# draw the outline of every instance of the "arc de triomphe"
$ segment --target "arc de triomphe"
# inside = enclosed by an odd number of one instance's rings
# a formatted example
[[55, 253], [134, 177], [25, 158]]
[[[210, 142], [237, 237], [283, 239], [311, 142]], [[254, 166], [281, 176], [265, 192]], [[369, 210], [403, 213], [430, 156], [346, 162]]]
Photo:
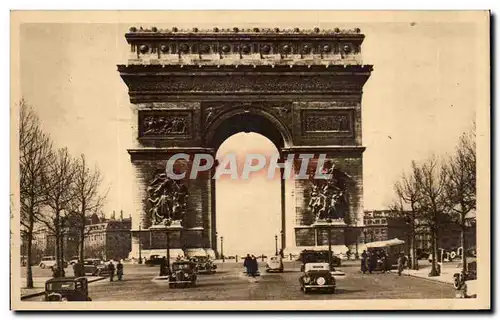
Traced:
[[[180, 249], [187, 253], [203, 250], [211, 254], [217, 251], [215, 189], [214, 170], [204, 172], [197, 180], [167, 181], [164, 176], [165, 163], [173, 154], [183, 153], [192, 155], [199, 153], [215, 155], [223, 140], [238, 132], [257, 132], [268, 138], [275, 144], [283, 160], [290, 154], [306, 153], [315, 155], [308, 165], [313, 168], [319, 155], [325, 153], [337, 178], [334, 188], [341, 197], [335, 217], [326, 223], [320, 200], [331, 196], [321, 181], [282, 179], [281, 198], [282, 244], [286, 253], [302, 249], [328, 245], [327, 229], [331, 228], [331, 239], [334, 251], [349, 247], [354, 251], [355, 244], [362, 239], [360, 232], [363, 222], [362, 117], [362, 90], [374, 67], [362, 63], [361, 46], [364, 38], [359, 29], [345, 30], [311, 30], [247, 29], [179, 30], [175, 28], [164, 30], [131, 27], [125, 37], [130, 46], [130, 57], [127, 65], [117, 65], [120, 76], [128, 87], [130, 100], [136, 113], [137, 148], [128, 150], [136, 175], [133, 198], [138, 210], [134, 215], [131, 257], [139, 257], [139, 241], [143, 257], [153, 253], [165, 255], [166, 235], [154, 227], [167, 209], [181, 222], [169, 231], [171, 254], [176, 256]], [[300, 168], [301, 160], [294, 158], [294, 172]], [[165, 203], [160, 211], [158, 203]]]

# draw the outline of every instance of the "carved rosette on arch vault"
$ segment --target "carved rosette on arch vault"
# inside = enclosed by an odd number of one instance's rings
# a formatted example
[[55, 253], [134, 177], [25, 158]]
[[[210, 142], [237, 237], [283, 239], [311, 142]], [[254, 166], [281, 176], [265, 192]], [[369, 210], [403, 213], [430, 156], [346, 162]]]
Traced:
[[[292, 154], [312, 154], [307, 173], [314, 172], [320, 154], [326, 155], [327, 171], [333, 175], [330, 179], [316, 180], [312, 179], [283, 181], [281, 201], [282, 242], [285, 250], [326, 245], [326, 225], [332, 226], [332, 244], [338, 246], [352, 246], [357, 242], [363, 215], [362, 127], [361, 110], [362, 90], [372, 71], [372, 66], [363, 64], [361, 50], [364, 37], [358, 28], [343, 30], [256, 28], [248, 29], [232, 28], [194, 29], [188, 30], [151, 28], [147, 29], [132, 27], [125, 37], [130, 47], [130, 57], [127, 65], [118, 65], [118, 72], [128, 88], [130, 101], [137, 110], [136, 147], [128, 150], [136, 175], [133, 198], [141, 225], [134, 223], [132, 256], [140, 243], [143, 250], [163, 249], [164, 240], [147, 233], [154, 224], [177, 221], [183, 228], [173, 238], [172, 247], [188, 251], [196, 249], [217, 250], [216, 236], [215, 185], [213, 170], [205, 172], [196, 180], [171, 181], [164, 176], [165, 161], [179, 152], [188, 154], [205, 153], [215, 155], [220, 144], [231, 135], [240, 132], [257, 132], [269, 138], [277, 147], [283, 159]], [[294, 157], [294, 169], [297, 174], [302, 160]]]

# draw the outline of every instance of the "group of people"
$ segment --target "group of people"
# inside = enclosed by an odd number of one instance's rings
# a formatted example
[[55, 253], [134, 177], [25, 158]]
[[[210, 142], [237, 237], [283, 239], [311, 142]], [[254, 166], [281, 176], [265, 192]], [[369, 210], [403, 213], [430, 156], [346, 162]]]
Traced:
[[361, 270], [364, 274], [368, 271], [371, 274], [374, 270], [380, 269], [384, 273], [389, 270], [390, 270], [390, 266], [388, 262], [387, 256], [384, 250], [381, 249], [379, 250], [368, 251], [364, 250], [361, 255]]
[[113, 280], [114, 282], [115, 272], [116, 270], [116, 274], [119, 282], [120, 281], [123, 280], [124, 268], [124, 267], [120, 259], [116, 265], [116, 269], [112, 260], [108, 265], [108, 269], [111, 283]]
[[[370, 274], [374, 271], [379, 270], [384, 273], [391, 269], [392, 265], [384, 249], [379, 249], [377, 250], [371, 250], [367, 252], [365, 249], [361, 255], [361, 272], [366, 274], [367, 270]], [[401, 275], [403, 270], [406, 265], [407, 258], [403, 251], [398, 256], [398, 274]]]
[[258, 265], [257, 258], [253, 255], [247, 254], [247, 256], [245, 257], [243, 265], [246, 270], [247, 275], [251, 276], [252, 277], [256, 277], [258, 274]]

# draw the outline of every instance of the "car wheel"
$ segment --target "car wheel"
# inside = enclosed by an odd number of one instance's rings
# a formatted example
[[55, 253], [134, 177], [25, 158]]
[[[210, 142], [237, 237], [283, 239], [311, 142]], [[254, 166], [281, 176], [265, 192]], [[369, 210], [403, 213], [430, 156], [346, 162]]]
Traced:
[[458, 290], [461, 286], [460, 285], [460, 279], [459, 279], [460, 277], [456, 275], [454, 277], [454, 283], [453, 281], [454, 288]]
[[282, 268], [278, 270], [280, 271], [278, 272], [283, 273], [284, 271], [284, 269]]
[[40, 268], [45, 269], [45, 264], [41, 263], [43, 264], [40, 264]]

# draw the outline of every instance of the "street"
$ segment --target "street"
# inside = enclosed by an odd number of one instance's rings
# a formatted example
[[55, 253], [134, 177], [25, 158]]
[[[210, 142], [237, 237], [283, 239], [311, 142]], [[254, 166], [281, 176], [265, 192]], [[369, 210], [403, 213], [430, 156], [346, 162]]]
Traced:
[[[242, 275], [243, 268], [240, 263], [230, 262], [218, 263], [217, 273], [210, 275], [199, 274], [196, 286], [191, 288], [170, 289], [167, 283], [156, 283], [151, 280], [158, 274], [159, 268], [140, 265], [125, 265], [125, 280], [120, 282], [116, 281], [103, 280], [90, 284], [89, 288], [90, 296], [93, 301], [127, 301], [131, 300], [142, 301], [197, 300], [319, 300], [342, 299], [420, 299], [455, 298], [455, 291], [451, 285], [405, 276], [399, 276], [395, 273], [387, 273], [361, 274], [358, 267], [359, 263], [348, 261], [340, 268], [347, 274], [342, 277], [337, 277], [337, 289], [335, 294], [313, 293], [305, 294], [299, 290], [300, 263], [296, 262], [285, 262], [285, 273], [266, 273], [264, 269], [265, 264], [260, 262], [261, 275], [256, 283], [251, 283], [247, 277]], [[35, 267], [34, 272], [37, 276], [48, 271]], [[68, 270], [68, 276], [72, 276], [72, 271]]]

